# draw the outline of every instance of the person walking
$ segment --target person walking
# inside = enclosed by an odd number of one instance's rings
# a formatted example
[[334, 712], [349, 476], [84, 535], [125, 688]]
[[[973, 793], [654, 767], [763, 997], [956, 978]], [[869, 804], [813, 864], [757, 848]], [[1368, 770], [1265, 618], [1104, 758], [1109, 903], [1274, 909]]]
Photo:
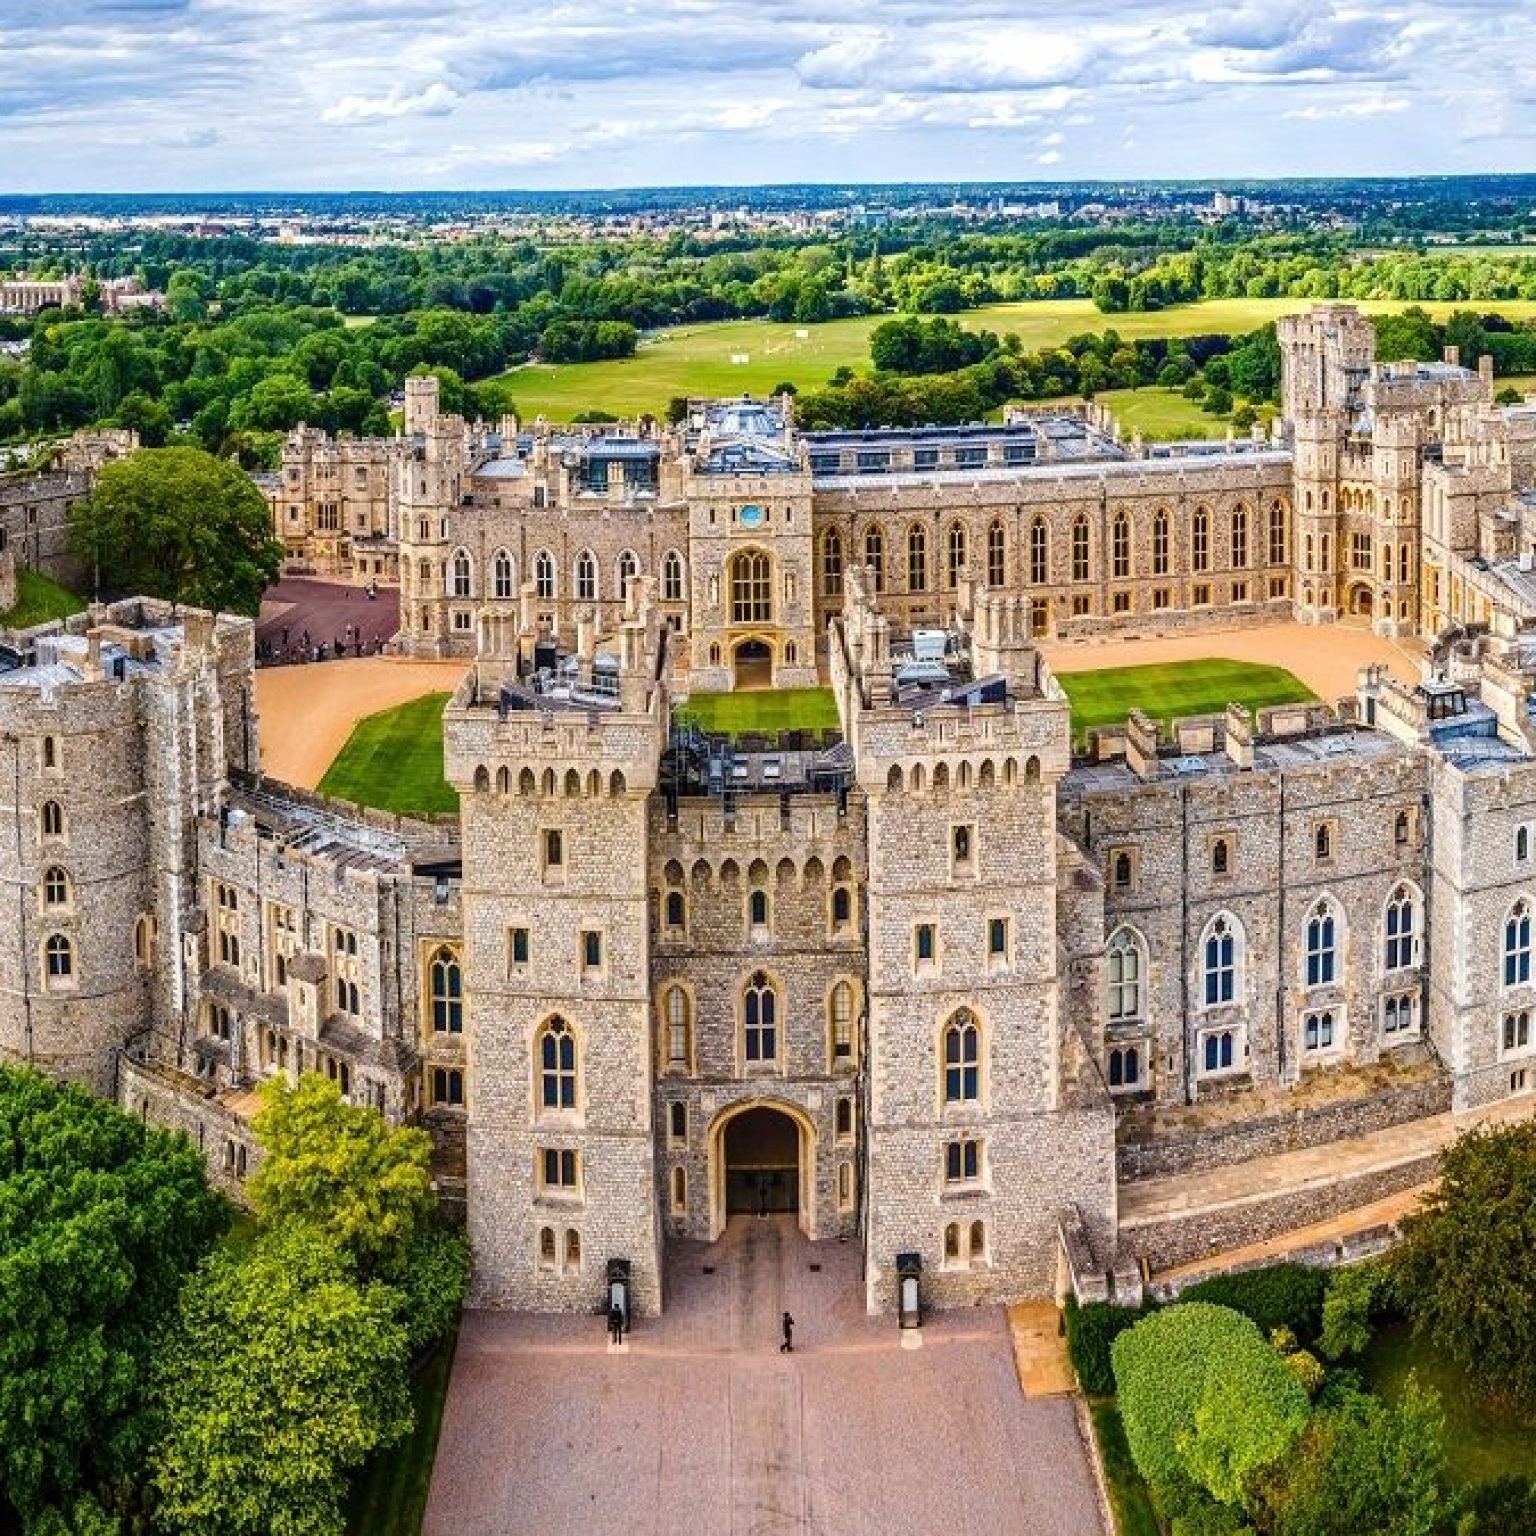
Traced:
[[783, 1337], [780, 1347], [780, 1353], [793, 1353], [793, 1338], [794, 1320], [787, 1310], [782, 1314], [782, 1331]]
[[610, 1337], [614, 1345], [622, 1345], [624, 1336], [624, 1329], [625, 1323], [624, 1312], [616, 1301], [610, 1308], [608, 1316]]

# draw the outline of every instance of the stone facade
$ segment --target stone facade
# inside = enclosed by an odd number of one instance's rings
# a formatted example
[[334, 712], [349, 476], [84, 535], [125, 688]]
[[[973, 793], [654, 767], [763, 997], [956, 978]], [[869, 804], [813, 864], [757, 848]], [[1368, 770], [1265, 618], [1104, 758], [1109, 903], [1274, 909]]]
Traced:
[[[1166, 737], [1140, 712], [1074, 756], [1066, 699], [1033, 643], [1040, 628], [1204, 623], [1194, 588], [1270, 580], [1320, 620], [1358, 606], [1365, 569], [1336, 568], [1358, 508], [1323, 449], [1298, 488], [1289, 452], [1262, 445], [1164, 459], [1129, 455], [1089, 421], [1035, 417], [1002, 431], [797, 439], [777, 407], [702, 406], [671, 440], [533, 433], [522, 451], [478, 464], [421, 380], [391, 460], [406, 649], [474, 657], [444, 716], [446, 770], [462, 801], [457, 817], [415, 822], [321, 800], [259, 778], [250, 624], [135, 602], [8, 640], [0, 661], [0, 889], [0, 1054], [76, 1077], [191, 1135], [233, 1192], [254, 1164], [253, 1089], [270, 1074], [324, 1071], [352, 1100], [433, 1130], [439, 1191], [465, 1217], [475, 1250], [474, 1298], [485, 1305], [584, 1310], [597, 1305], [608, 1259], [629, 1260], [639, 1308], [660, 1308], [663, 1244], [716, 1238], [734, 1213], [793, 1209], [806, 1235], [860, 1244], [868, 1307], [893, 1307], [899, 1255], [919, 1258], [927, 1303], [947, 1307], [1055, 1291], [1064, 1257], [1085, 1295], [1134, 1290], [1138, 1259], [1165, 1264], [1280, 1231], [1421, 1176], [1421, 1161], [1232, 1201], [1191, 1220], [1136, 1216], [1131, 1188], [1535, 1092], [1536, 670], [1514, 612], [1445, 640], [1417, 689], [1366, 668], [1352, 701], [1178, 722]], [[1354, 464], [1366, 407], [1419, 423], [1392, 440], [1371, 485], [1383, 518], [1403, 527], [1398, 487], [1439, 475], [1447, 457], [1404, 458], [1399, 443], [1451, 442], [1466, 411], [1488, 426], [1480, 377], [1453, 368], [1374, 373], [1351, 311], [1330, 309], [1287, 332], [1291, 442], [1307, 417], [1338, 410]], [[824, 675], [836, 697], [840, 729], [729, 743], [675, 722], [672, 705], [690, 688], [726, 685], [746, 668], [780, 684]], [[1373, 617], [1400, 625], [1397, 557], [1369, 577]], [[1043, 520], [1044, 584], [1018, 574]], [[1164, 621], [1149, 593], [1180, 593]], [[1516, 476], [1513, 412], [1503, 463]]]

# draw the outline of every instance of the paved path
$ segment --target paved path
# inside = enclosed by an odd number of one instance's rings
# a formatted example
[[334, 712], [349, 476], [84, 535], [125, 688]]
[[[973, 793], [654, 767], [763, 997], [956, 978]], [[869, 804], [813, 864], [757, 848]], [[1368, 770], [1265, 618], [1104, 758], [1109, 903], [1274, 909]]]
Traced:
[[[607, 1353], [601, 1319], [472, 1312], [464, 1320], [423, 1536], [789, 1536], [883, 1536], [902, 1531], [942, 1530], [979, 1536], [1103, 1536], [1094, 1485], [1070, 1398], [1026, 1401], [1019, 1391], [1004, 1309], [982, 1308], [940, 1315], [924, 1328], [922, 1349], [902, 1350], [894, 1320], [863, 1315], [858, 1250], [852, 1245], [804, 1242], [790, 1217], [738, 1218], [718, 1245], [674, 1244], [669, 1255], [666, 1315], [642, 1321], [625, 1354]], [[786, 1306], [797, 1320], [795, 1353], [779, 1354], [777, 1319]]]

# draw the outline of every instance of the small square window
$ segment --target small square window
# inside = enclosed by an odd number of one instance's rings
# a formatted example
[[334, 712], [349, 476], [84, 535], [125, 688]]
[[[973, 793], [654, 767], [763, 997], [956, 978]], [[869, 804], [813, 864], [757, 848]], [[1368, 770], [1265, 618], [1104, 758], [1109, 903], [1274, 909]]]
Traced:
[[578, 1180], [578, 1152], [573, 1149], [545, 1148], [542, 1153], [542, 1182], [545, 1190], [560, 1193], [572, 1193], [576, 1191]]

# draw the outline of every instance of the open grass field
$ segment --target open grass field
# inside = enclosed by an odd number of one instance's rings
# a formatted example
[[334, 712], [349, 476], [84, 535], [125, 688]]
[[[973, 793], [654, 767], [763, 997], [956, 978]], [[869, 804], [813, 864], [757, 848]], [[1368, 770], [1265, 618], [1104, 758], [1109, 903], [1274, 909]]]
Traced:
[[18, 572], [18, 603], [8, 612], [0, 613], [0, 628], [23, 629], [84, 611], [87, 605], [84, 599], [38, 572], [24, 568]]
[[441, 713], [451, 695], [441, 692], [427, 694], [395, 708], [367, 716], [358, 723], [319, 784], [320, 793], [399, 814], [455, 813], [458, 809], [458, 794], [444, 781]]
[[1460, 1483], [1484, 1483], [1507, 1475], [1536, 1480], [1536, 1426], [1530, 1418], [1514, 1416], [1493, 1403], [1470, 1383], [1462, 1370], [1423, 1341], [1415, 1338], [1408, 1322], [1395, 1322], [1380, 1328], [1363, 1361], [1367, 1384], [1390, 1402], [1400, 1400], [1410, 1373], [1416, 1376], [1419, 1386], [1436, 1391], [1445, 1420], [1444, 1441], [1451, 1478]]
[[1098, 727], [1123, 724], [1131, 708], [1139, 708], [1165, 725], [1176, 717], [1222, 713], [1230, 702], [1240, 703], [1255, 711], [1275, 705], [1312, 700], [1314, 694], [1292, 674], [1282, 668], [1232, 660], [1211, 658], [1154, 665], [1140, 665], [1061, 674], [1058, 679], [1070, 699], [1074, 736]]
[[1228, 428], [1228, 420], [1203, 411], [1198, 403], [1185, 398], [1180, 391], [1151, 386], [1141, 388], [1105, 391], [1095, 396], [1095, 402], [1109, 408], [1127, 436], [1139, 430], [1147, 440], [1162, 441], [1202, 438], [1225, 438]]
[[[888, 315], [870, 315], [802, 327], [756, 319], [702, 324], [645, 334], [634, 358], [564, 365], [529, 364], [509, 371], [518, 412], [526, 420], [540, 414], [561, 422], [589, 409], [622, 416], [662, 411], [675, 395], [729, 396], [746, 392], [761, 396], [785, 381], [805, 391], [822, 387], [839, 367], [868, 367], [868, 336]], [[1311, 308], [1310, 299], [1243, 299], [1213, 300], [1141, 314], [1104, 315], [1089, 300], [1075, 299], [993, 305], [954, 316], [965, 327], [1018, 334], [1027, 350], [1057, 345], [1074, 335], [1113, 329], [1126, 338], [1248, 332], [1283, 315]], [[1458, 307], [1501, 313], [1516, 321], [1536, 316], [1536, 301], [1486, 301], [1472, 304], [1428, 303], [1423, 306], [1441, 320]], [[1409, 306], [1396, 301], [1361, 301], [1366, 312], [1393, 312]]]
[[792, 730], [839, 730], [839, 718], [832, 690], [817, 687], [811, 689], [746, 691], [721, 694], [694, 694], [678, 711], [678, 722], [697, 725], [706, 732], [736, 736], [752, 732], [769, 734]]
[[347, 1509], [347, 1529], [351, 1536], [419, 1536], [423, 1525], [457, 1339], [457, 1329], [437, 1344], [411, 1380], [411, 1393], [415, 1419], [413, 1431], [403, 1442], [375, 1454], [363, 1465], [354, 1481]]

